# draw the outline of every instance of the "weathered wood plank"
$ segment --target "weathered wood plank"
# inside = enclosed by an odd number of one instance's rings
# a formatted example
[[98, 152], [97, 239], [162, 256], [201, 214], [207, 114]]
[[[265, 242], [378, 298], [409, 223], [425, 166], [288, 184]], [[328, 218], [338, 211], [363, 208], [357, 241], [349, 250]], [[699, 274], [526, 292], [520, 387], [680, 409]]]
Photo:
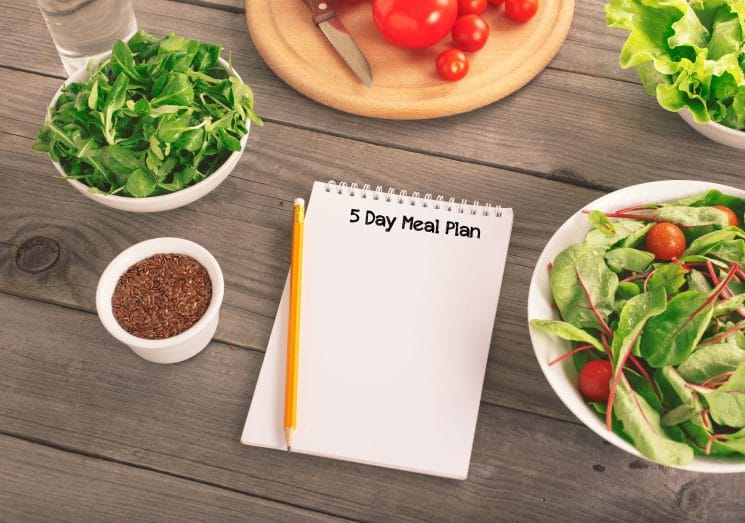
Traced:
[[[739, 183], [740, 152], [710, 142], [693, 131], [678, 116], [659, 109], [655, 100], [645, 94], [640, 85], [556, 70], [546, 70], [528, 86], [504, 100], [474, 112], [449, 118], [415, 122], [395, 122], [360, 118], [328, 109], [301, 96], [275, 77], [257, 55], [249, 39], [240, 14], [186, 4], [156, 0], [138, 4], [142, 27], [160, 32], [175, 31], [198, 38], [215, 39], [215, 34], [232, 54], [234, 64], [256, 91], [258, 112], [271, 120], [388, 146], [508, 168], [545, 177], [556, 177], [573, 183], [615, 188], [645, 181], [682, 178], [707, 179], [733, 184]], [[20, 44], [19, 28], [37, 35], [45, 29], [33, 23], [33, 9], [27, 4], [14, 0], [0, 23], [0, 41], [10, 45], [1, 46], [0, 63], [19, 62], [11, 58]], [[53, 49], [39, 45], [39, 51], [28, 58], [26, 67], [47, 72], [56, 59]], [[680, 151], [686, 151], [686, 162], [680, 162]]]
[[337, 519], [326, 515], [318, 514], [285, 504], [269, 501], [228, 490], [151, 471], [86, 456], [0, 434], [0, 512], [0, 517], [5, 521], [95, 521], [124, 522], [137, 521], [170, 522], [199, 521], [328, 521]]
[[244, 446], [237, 443], [261, 362], [261, 354], [214, 343], [194, 359], [175, 365], [156, 365], [145, 362], [110, 339], [93, 315], [0, 294], [3, 324], [15, 327], [0, 331], [0, 397], [0, 431], [90, 455], [197, 480], [252, 495], [356, 519], [371, 520], [479, 521], [544, 520], [665, 520], [682, 517], [734, 520], [742, 514], [738, 501], [745, 493], [745, 484], [728, 476], [705, 476], [645, 464], [608, 445], [584, 427], [485, 404], [481, 406], [469, 479], [462, 482]]
[[[0, 69], [0, 79], [7, 79], [6, 102], [0, 109], [0, 130], [8, 133], [0, 144], [4, 164], [0, 169], [0, 178], [5, 186], [14, 188], [0, 195], [0, 290], [93, 312], [96, 280], [109, 261], [128, 245], [154, 236], [183, 235], [208, 247], [222, 264], [226, 280], [226, 293], [218, 339], [231, 344], [263, 350], [268, 338], [288, 266], [290, 201], [297, 196], [307, 197], [313, 180], [335, 179], [363, 182], [508, 204], [514, 208], [517, 216], [507, 266], [484, 396], [486, 401], [573, 420], [554, 396], [535, 364], [529, 342], [525, 315], [528, 284], [535, 261], [552, 231], [577, 208], [598, 196], [599, 192], [486, 167], [380, 147], [272, 124], [262, 129], [254, 128], [247, 153], [227, 181], [209, 196], [185, 208], [156, 215], [127, 214], [97, 206], [59, 180], [45, 155], [29, 150], [44, 108], [22, 105], [30, 90], [44, 98], [55, 88], [56, 80]], [[15, 263], [15, 251], [24, 241], [35, 236], [53, 237], [61, 246], [60, 259], [52, 269], [35, 275], [22, 271]], [[556, 200], [557, 192], [566, 195], [546, 210], [544, 202]], [[343, 149], [343, 159], [336, 156]]]

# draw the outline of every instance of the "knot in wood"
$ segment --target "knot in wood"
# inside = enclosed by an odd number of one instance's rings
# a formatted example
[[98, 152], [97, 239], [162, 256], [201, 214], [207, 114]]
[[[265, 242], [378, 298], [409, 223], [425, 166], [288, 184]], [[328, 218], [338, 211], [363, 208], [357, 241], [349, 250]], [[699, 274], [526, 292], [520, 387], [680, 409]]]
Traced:
[[47, 237], [37, 236], [29, 239], [22, 243], [19, 247], [16, 254], [16, 264], [20, 270], [34, 274], [48, 270], [55, 265], [59, 258], [60, 250], [59, 244], [54, 240]]
[[678, 504], [682, 512], [686, 514], [696, 514], [702, 512], [705, 508], [709, 500], [710, 494], [709, 489], [700, 483], [693, 480], [684, 484], [679, 490], [676, 496]]

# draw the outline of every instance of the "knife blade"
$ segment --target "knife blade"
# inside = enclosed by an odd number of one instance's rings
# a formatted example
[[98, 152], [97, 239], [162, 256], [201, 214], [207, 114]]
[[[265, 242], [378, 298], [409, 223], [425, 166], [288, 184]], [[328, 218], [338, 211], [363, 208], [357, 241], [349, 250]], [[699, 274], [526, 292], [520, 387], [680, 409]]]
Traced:
[[371, 68], [367, 60], [349, 33], [329, 5], [328, 0], [304, 0], [311, 11], [313, 20], [316, 25], [323, 33], [337, 52], [349, 67], [367, 87], [371, 87], [373, 79]]

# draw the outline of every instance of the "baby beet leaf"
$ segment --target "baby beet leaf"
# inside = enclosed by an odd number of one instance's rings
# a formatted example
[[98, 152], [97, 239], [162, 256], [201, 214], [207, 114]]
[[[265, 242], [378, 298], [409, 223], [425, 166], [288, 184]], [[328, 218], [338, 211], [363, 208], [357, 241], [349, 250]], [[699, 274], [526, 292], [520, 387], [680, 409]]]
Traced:
[[[606, 249], [628, 238], [636, 232], [642, 229], [645, 229], [645, 225], [641, 222], [633, 220], [618, 220], [614, 222], [607, 221], [612, 224], [612, 232], [606, 226], [602, 230], [596, 227], [589, 231], [585, 238], [585, 244], [596, 247]], [[598, 211], [590, 211], [591, 223], [596, 212], [603, 216], [607, 220], [606, 215]]]
[[616, 272], [620, 272], [624, 270], [638, 273], [645, 272], [654, 259], [654, 255], [647, 251], [624, 247], [619, 247], [608, 251], [605, 255], [606, 262], [610, 268]]
[[703, 335], [711, 319], [713, 311], [713, 305], [709, 299], [709, 295], [698, 291], [686, 291], [675, 296], [668, 304], [666, 311], [648, 322], [642, 334], [640, 352], [647, 362], [654, 367], [660, 367], [668, 365], [679, 365], [691, 354]]
[[660, 415], [648, 404], [646, 400], [633, 390], [625, 377], [622, 377], [617, 387], [614, 411], [615, 415], [622, 423], [624, 432], [630, 436], [638, 450], [644, 455], [658, 463], [666, 465], [688, 465], [693, 459], [693, 450], [688, 445], [673, 440], [665, 432], [661, 424]]
[[555, 335], [563, 339], [570, 341], [574, 341], [586, 343], [591, 345], [599, 351], [604, 352], [605, 350], [601, 343], [594, 337], [585, 331], [567, 322], [550, 320], [539, 320], [535, 319], [530, 322], [533, 327]]
[[603, 212], [596, 210], [592, 210], [589, 215], [589, 221], [591, 225], [594, 229], [599, 230], [602, 234], [609, 235], [613, 235], [617, 232], [613, 224]]
[[623, 374], [623, 370], [627, 360], [637, 342], [646, 322], [651, 318], [665, 311], [667, 301], [664, 289], [657, 288], [629, 299], [621, 311], [618, 324], [611, 347], [613, 370], [613, 374], [608, 402], [608, 411], [606, 417], [606, 423], [609, 430], [611, 429], [611, 414], [613, 410], [614, 398]]
[[726, 372], [734, 371], [740, 363], [745, 363], [745, 350], [740, 349], [734, 342], [716, 344], [701, 346], [685, 361], [679, 365], [678, 371], [683, 378], [690, 382], [701, 384], [711, 377], [720, 375]]
[[719, 424], [735, 428], [740, 428], [745, 427], [745, 363], [741, 363], [725, 384], [716, 389], [705, 392], [701, 392], [709, 406], [712, 418]]
[[132, 53], [129, 47], [123, 41], [119, 40], [114, 44], [112, 52], [111, 63], [112, 72], [117, 76], [121, 73], [125, 74], [131, 79], [137, 82], [144, 83], [146, 80], [141, 73], [137, 71]]
[[720, 246], [723, 242], [733, 240], [737, 238], [741, 239], [745, 237], [745, 233], [737, 227], [728, 227], [727, 229], [715, 231], [700, 236], [691, 242], [688, 248], [684, 253], [684, 256], [697, 255], [703, 255]]
[[678, 263], [669, 263], [656, 268], [648, 283], [648, 289], [652, 289], [658, 287], [664, 288], [669, 296], [676, 294], [686, 283], [686, 270]]
[[618, 279], [617, 275], [608, 268], [602, 255], [602, 250], [582, 243], [571, 246], [556, 257], [550, 278], [553, 295], [564, 320], [583, 329], [609, 330], [605, 321], [613, 310]]

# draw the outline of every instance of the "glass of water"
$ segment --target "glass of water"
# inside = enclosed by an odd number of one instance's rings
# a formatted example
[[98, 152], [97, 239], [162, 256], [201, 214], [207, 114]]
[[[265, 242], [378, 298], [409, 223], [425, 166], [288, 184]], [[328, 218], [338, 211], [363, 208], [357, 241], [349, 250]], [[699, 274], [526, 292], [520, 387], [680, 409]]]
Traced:
[[127, 40], [137, 31], [137, 25], [131, 0], [37, 0], [62, 62], [68, 74], [86, 65], [90, 59], [100, 59], [111, 50], [116, 39]]

